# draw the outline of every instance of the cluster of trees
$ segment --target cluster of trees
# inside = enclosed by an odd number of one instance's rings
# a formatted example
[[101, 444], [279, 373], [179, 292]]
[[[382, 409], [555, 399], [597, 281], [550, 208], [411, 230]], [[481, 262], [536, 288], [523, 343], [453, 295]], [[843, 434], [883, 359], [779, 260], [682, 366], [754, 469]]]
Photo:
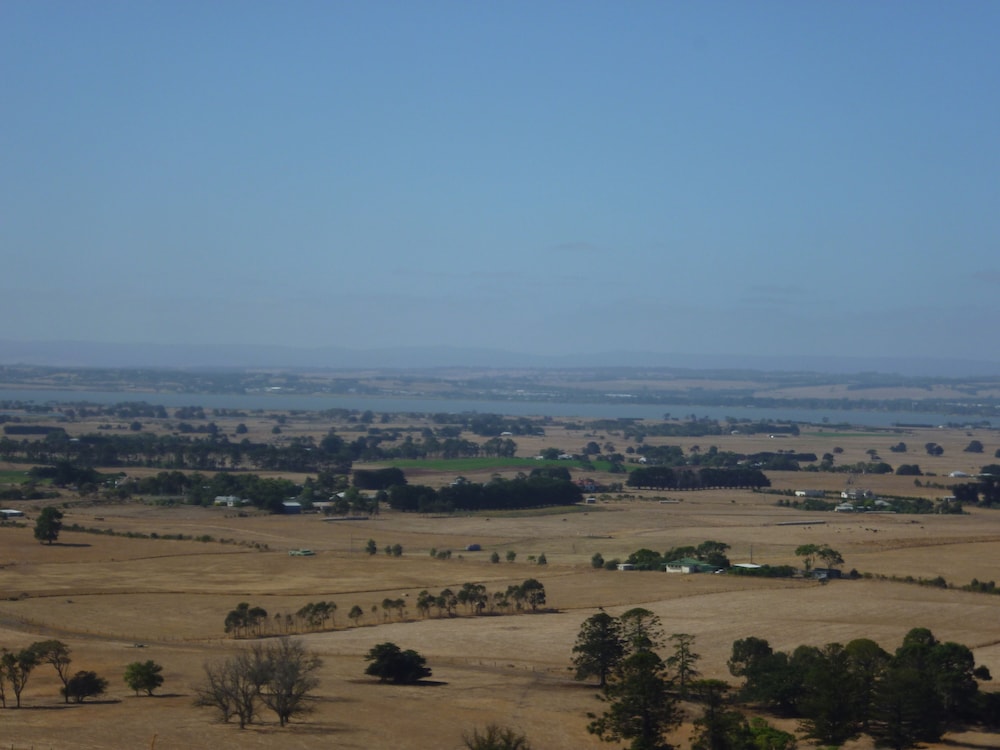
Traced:
[[308, 472], [333, 471], [346, 474], [359, 452], [367, 445], [352, 445], [332, 433], [318, 442], [310, 437], [293, 439], [286, 444], [252, 442], [247, 438], [233, 442], [211, 423], [200, 437], [188, 435], [163, 435], [134, 431], [124, 434], [88, 434], [72, 439], [62, 430], [50, 432], [41, 440], [0, 438], [0, 456], [5, 460], [54, 465], [60, 462], [68, 462], [79, 467], [139, 467], [206, 471], [229, 469]]
[[[724, 681], [699, 679], [693, 635], [678, 633], [666, 640], [658, 618], [646, 609], [636, 607], [615, 618], [602, 611], [584, 621], [572, 651], [576, 679], [596, 678], [607, 709], [600, 715], [590, 714], [589, 730], [609, 742], [629, 741], [632, 750], [670, 750], [664, 736], [680, 722], [677, 700], [685, 698], [702, 703], [705, 712], [697, 720], [692, 750], [758, 750], [762, 748], [794, 748], [794, 737], [759, 722], [749, 722], [732, 704], [734, 700], [800, 719], [800, 727], [805, 736], [824, 745], [839, 745], [865, 734], [873, 738], [877, 746], [903, 750], [924, 742], [937, 742], [948, 729], [979, 722], [994, 727], [1000, 720], [1000, 694], [979, 692], [978, 681], [991, 679], [988, 668], [976, 666], [971, 651], [962, 644], [938, 641], [927, 628], [912, 628], [892, 655], [870, 639], [857, 639], [845, 645], [801, 646], [790, 653], [775, 652], [766, 640], [752, 637], [734, 641], [728, 665], [732, 676], [744, 679], [736, 692]], [[666, 645], [671, 649], [666, 659], [656, 653]]]
[[439, 490], [421, 485], [396, 484], [387, 489], [387, 502], [395, 511], [450, 512], [458, 510], [483, 510], [518, 509], [580, 503], [583, 499], [583, 491], [571, 481], [532, 472], [532, 476], [522, 476], [512, 479], [495, 478], [483, 484], [468, 482], [444, 487]]
[[[21, 708], [22, 694], [34, 670], [41, 665], [52, 665], [62, 685], [60, 692], [65, 702], [83, 703], [87, 698], [99, 697], [107, 691], [108, 681], [91, 670], [70, 671], [71, 651], [66, 644], [58, 640], [47, 640], [34, 643], [18, 651], [10, 651], [5, 648], [0, 651], [0, 705], [7, 709], [8, 688], [17, 708]], [[143, 691], [150, 695], [163, 684], [162, 667], [151, 660], [144, 662], [135, 662], [126, 666], [123, 678], [126, 684], [138, 694]]]
[[990, 680], [989, 670], [975, 665], [973, 655], [966, 646], [951, 642], [940, 642], [925, 628], [914, 628], [905, 636], [901, 645], [891, 655], [870, 639], [856, 639], [845, 646], [834, 642], [822, 647], [800, 646], [791, 653], [775, 652], [765, 639], [751, 637], [734, 642], [728, 668], [733, 675], [745, 679], [739, 695], [741, 699], [799, 719], [806, 735], [824, 744], [839, 745], [864, 733], [874, 738], [877, 745], [902, 750], [922, 742], [936, 742], [948, 728], [977, 721], [995, 722], [1000, 701], [979, 693], [977, 679]]
[[758, 488], [770, 486], [770, 481], [759, 468], [715, 468], [707, 467], [696, 470], [675, 469], [667, 466], [652, 466], [636, 469], [629, 475], [627, 486], [638, 488], [686, 490], [717, 488]]
[[282, 637], [263, 643], [257, 643], [242, 649], [232, 656], [204, 666], [205, 680], [196, 690], [195, 705], [216, 709], [225, 723], [236, 717], [241, 730], [256, 719], [263, 706], [275, 713], [282, 728], [294, 717], [308, 713], [313, 709], [309, 695], [320, 683], [315, 673], [322, 665], [321, 658], [307, 650], [300, 641]]
[[802, 558], [805, 571], [808, 572], [812, 570], [817, 560], [822, 561], [824, 568], [836, 568], [844, 564], [842, 554], [831, 548], [826, 544], [807, 544], [798, 546], [795, 550], [795, 555]]
[[963, 483], [952, 486], [951, 491], [958, 502], [987, 507], [1000, 507], [1000, 465], [991, 464], [982, 468], [980, 478], [975, 482]]
[[[663, 571], [665, 563], [686, 558], [700, 561], [717, 568], [729, 568], [730, 562], [725, 553], [729, 549], [729, 545], [718, 541], [707, 540], [696, 546], [689, 545], [670, 548], [661, 553], [645, 548], [634, 551], [626, 558], [625, 562], [634, 566], [635, 570], [652, 570]], [[600, 553], [596, 553], [591, 560], [592, 566], [596, 568], [602, 567], [613, 571], [621, 561], [617, 558], [606, 561]]]
[[[720, 680], [701, 680], [697, 665], [701, 656], [694, 651], [694, 636], [678, 632], [665, 639], [659, 617], [644, 608], [632, 608], [616, 618], [602, 611], [584, 621], [573, 649], [576, 679], [597, 678], [601, 701], [608, 707], [602, 714], [589, 713], [588, 731], [608, 742], [628, 741], [630, 750], [672, 750], [672, 745], [666, 741], [666, 735], [680, 723], [682, 716], [678, 703], [683, 699], [701, 701], [705, 712], [695, 721], [696, 729], [692, 744], [693, 750], [790, 750], [795, 746], [794, 736], [776, 729], [759, 719], [749, 723], [741, 713], [725, 707], [729, 686]], [[669, 654], [665, 659], [657, 652], [669, 646]]]

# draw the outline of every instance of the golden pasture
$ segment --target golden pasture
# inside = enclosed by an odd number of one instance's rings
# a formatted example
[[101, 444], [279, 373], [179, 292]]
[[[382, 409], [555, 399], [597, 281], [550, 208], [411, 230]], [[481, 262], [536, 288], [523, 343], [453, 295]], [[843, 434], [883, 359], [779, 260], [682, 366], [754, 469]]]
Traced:
[[[461, 733], [493, 721], [518, 728], [538, 750], [612, 747], [587, 734], [587, 712], [602, 710], [592, 687], [571, 680], [571, 650], [582, 621], [602, 607], [613, 614], [641, 605], [659, 614], [667, 633], [694, 633], [703, 676], [732, 680], [724, 665], [733, 641], [751, 635], [767, 638], [777, 650], [869, 636], [891, 651], [911, 627], [928, 627], [940, 638], [970, 645], [978, 661], [1000, 675], [1000, 597], [876, 580], [819, 582], [592, 570], [589, 558], [598, 551], [608, 560], [644, 547], [658, 550], [713, 539], [728, 543], [733, 562], [796, 563], [794, 548], [809, 542], [828, 544], [843, 553], [846, 570], [897, 576], [942, 577], [955, 585], [996, 578], [1000, 553], [1000, 511], [972, 509], [964, 516], [857, 515], [807, 512], [776, 506], [776, 496], [735, 490], [692, 493], [634, 493], [570, 511], [535, 516], [481, 515], [437, 517], [386, 512], [371, 521], [324, 521], [322, 516], [240, 516], [230, 509], [69, 502], [64, 521], [121, 532], [205, 534], [234, 543], [159, 540], [64, 532], [55, 546], [39, 545], [27, 526], [0, 528], [0, 645], [12, 649], [56, 637], [72, 647], [73, 669], [93, 669], [111, 681], [105, 700], [65, 706], [52, 667], [38, 667], [23, 694], [24, 709], [0, 711], [0, 748], [150, 748], [249, 748], [462, 748]], [[298, 635], [324, 659], [314, 712], [281, 730], [268, 714], [243, 732], [191, 704], [205, 664], [242, 645], [223, 633], [224, 615], [242, 600], [264, 607], [279, 630], [284, 615], [318, 599], [337, 603], [334, 630]], [[746, 451], [784, 449], [822, 453], [841, 446], [838, 464], [864, 460], [873, 448], [889, 463], [917, 463], [936, 474], [915, 487], [912, 477], [856, 476], [855, 483], [881, 493], [938, 497], [948, 494], [949, 470], [971, 471], [992, 460], [996, 433], [959, 430], [827, 435], [813, 429], [796, 438], [732, 436], [657, 441]], [[551, 613], [422, 619], [413, 604], [401, 622], [379, 606], [386, 597], [415, 602], [418, 593], [479, 581], [492, 592], [533, 577], [544, 583]], [[385, 640], [421, 652], [434, 672], [428, 685], [381, 686], [363, 675], [365, 651]], [[126, 663], [150, 658], [163, 665], [166, 680], [159, 697], [134, 697], [120, 679]], [[842, 489], [846, 475], [796, 472], [770, 475], [776, 489]], [[519, 455], [529, 456], [549, 445], [577, 451], [591, 436], [552, 428], [544, 438], [518, 439]], [[997, 747], [997, 737], [968, 733], [948, 736], [946, 747]], [[924, 455], [922, 445], [933, 440], [946, 448], [940, 458]], [[975, 436], [988, 450], [975, 456], [961, 451]], [[426, 474], [410, 481], [441, 485], [452, 476]], [[366, 613], [356, 627], [346, 615], [355, 604]], [[315, 549], [314, 557], [289, 557], [289, 548]], [[453, 549], [450, 560], [432, 559], [430, 549]], [[405, 553], [396, 559], [380, 552], [398, 542]], [[901, 439], [911, 447], [907, 455], [888, 452]], [[362, 551], [370, 538], [380, 550], [374, 557]], [[285, 434], [318, 429], [291, 424]], [[545, 552], [547, 566], [528, 562]], [[627, 445], [613, 434], [596, 438]], [[469, 543], [481, 544], [482, 551], [464, 552]], [[503, 561], [508, 550], [517, 552], [514, 563]], [[681, 502], [660, 504], [665, 495]]]

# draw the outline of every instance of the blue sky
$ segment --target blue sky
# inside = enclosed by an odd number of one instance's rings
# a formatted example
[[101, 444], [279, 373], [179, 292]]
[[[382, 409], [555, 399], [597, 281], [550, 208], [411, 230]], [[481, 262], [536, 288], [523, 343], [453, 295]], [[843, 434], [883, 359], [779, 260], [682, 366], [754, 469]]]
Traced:
[[674, 353], [943, 357], [1000, 360], [993, 336], [1000, 317], [1000, 101], [1000, 4], [925, 2], [32, 2], [0, 3], [0, 202], [0, 308], [6, 339], [181, 344], [277, 344], [306, 347], [472, 346], [551, 354], [617, 350]]

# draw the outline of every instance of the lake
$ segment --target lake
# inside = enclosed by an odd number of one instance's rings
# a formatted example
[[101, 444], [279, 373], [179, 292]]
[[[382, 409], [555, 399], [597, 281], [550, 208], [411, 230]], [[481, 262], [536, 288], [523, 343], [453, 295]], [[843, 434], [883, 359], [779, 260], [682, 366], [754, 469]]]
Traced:
[[700, 418], [719, 420], [729, 417], [754, 421], [792, 421], [800, 423], [845, 423], [873, 427], [890, 427], [900, 424], [940, 425], [950, 423], [964, 424], [983, 421], [982, 418], [914, 411], [830, 410], [774, 407], [768, 408], [655, 404], [544, 402], [525, 400], [484, 400], [354, 396], [310, 395], [276, 392], [244, 394], [154, 393], [127, 391], [88, 391], [0, 388], [0, 401], [29, 401], [37, 404], [83, 402], [103, 405], [139, 401], [167, 407], [200, 406], [207, 409], [320, 411], [330, 409], [370, 410], [374, 412], [453, 413], [469, 412], [492, 413], [516, 416], [578, 417], [582, 419], [638, 418], [661, 419], [668, 413], [674, 418], [683, 418], [693, 414]]

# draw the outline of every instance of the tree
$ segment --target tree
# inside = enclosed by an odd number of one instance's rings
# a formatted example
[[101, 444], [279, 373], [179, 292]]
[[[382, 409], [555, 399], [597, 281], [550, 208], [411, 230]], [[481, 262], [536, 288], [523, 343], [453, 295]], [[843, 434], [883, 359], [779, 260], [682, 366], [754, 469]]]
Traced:
[[365, 671], [369, 675], [378, 677], [380, 682], [391, 682], [397, 684], [410, 684], [415, 683], [432, 674], [431, 669], [425, 666], [427, 660], [415, 651], [411, 650], [402, 651], [395, 643], [387, 642], [375, 646], [365, 655], [365, 659], [370, 662]]
[[154, 691], [163, 684], [164, 679], [161, 674], [163, 667], [151, 660], [143, 662], [133, 662], [127, 665], [123, 677], [127, 685], [138, 695], [140, 691], [145, 691], [148, 696], [152, 696]]
[[584, 620], [573, 649], [573, 663], [576, 668], [575, 679], [583, 680], [591, 676], [598, 677], [600, 687], [604, 688], [613, 670], [618, 666], [625, 654], [621, 624], [619, 620], [602, 611]]
[[600, 552], [596, 552], [591, 558], [591, 566], [596, 569], [601, 569], [605, 566], [605, 561], [603, 557]]
[[877, 687], [874, 698], [874, 707], [870, 731], [878, 747], [887, 747], [900, 750], [916, 746], [920, 741], [935, 741], [941, 737], [943, 729], [933, 688], [915, 668], [908, 666], [894, 665], [887, 672]]
[[692, 740], [692, 750], [755, 750], [751, 730], [744, 716], [738, 711], [725, 709], [725, 703], [729, 685], [721, 680], [709, 679], [694, 681], [691, 686], [692, 692], [704, 706], [703, 715], [694, 721], [696, 731]]
[[71, 698], [76, 703], [82, 703], [87, 697], [96, 697], [105, 693], [108, 685], [107, 680], [99, 676], [93, 671], [79, 671], [67, 680], [62, 691], [68, 703]]
[[835, 568], [840, 565], [843, 565], [844, 561], [841, 553], [831, 548], [826, 545], [822, 545], [818, 551], [817, 555], [827, 568]]
[[509, 563], [513, 563], [516, 558], [516, 552], [513, 550], [508, 550], [506, 553], [506, 561]]
[[360, 619], [363, 617], [364, 613], [362, 609], [359, 605], [355, 604], [351, 609], [348, 614], [349, 620], [350, 618], [356, 627]]
[[964, 452], [979, 453], [983, 453], [984, 447], [981, 441], [977, 440], [972, 440], [964, 450]]
[[599, 717], [593, 716], [587, 730], [607, 742], [630, 741], [630, 750], [672, 750], [673, 746], [665, 741], [664, 735], [681, 721], [674, 697], [670, 694], [670, 684], [664, 675], [664, 664], [658, 655], [651, 651], [643, 650], [632, 654], [623, 661], [613, 680], [608, 683], [602, 699], [609, 704], [608, 710]]
[[869, 639], [855, 639], [848, 643], [845, 649], [847, 655], [849, 672], [851, 676], [851, 684], [855, 699], [857, 716], [862, 732], [868, 732], [873, 709], [875, 690], [889, 664], [890, 655], [875, 642]]
[[819, 546], [815, 544], [807, 544], [805, 545], [801, 545], [796, 548], [794, 554], [797, 556], [802, 557], [805, 570], [808, 572], [812, 569], [814, 562], [819, 550]]
[[804, 691], [797, 705], [804, 718], [802, 728], [806, 730], [807, 736], [826, 744], [838, 746], [857, 735], [860, 729], [855, 686], [851, 677], [848, 654], [841, 644], [832, 643], [820, 649], [813, 647], [801, 646], [794, 652], [792, 658], [803, 674]]
[[70, 678], [68, 669], [71, 662], [69, 647], [61, 641], [55, 640], [48, 640], [32, 644], [31, 649], [35, 652], [38, 662], [50, 664], [54, 667], [63, 686], [63, 694], [67, 703], [71, 696], [66, 692]]
[[62, 527], [62, 523], [63, 513], [54, 507], [49, 506], [42, 509], [36, 521], [34, 532], [34, 537], [38, 540], [46, 543], [50, 545], [57, 540]]
[[248, 636], [254, 631], [259, 632], [261, 623], [265, 621], [268, 615], [267, 611], [260, 607], [252, 607], [246, 602], [242, 602], [227, 614], [224, 622], [225, 632], [239, 636], [241, 632]]
[[625, 612], [620, 617], [626, 652], [630, 654], [643, 651], [652, 651], [662, 645], [663, 639], [663, 631], [659, 617], [646, 608], [636, 607]]
[[698, 654], [693, 652], [691, 648], [695, 639], [693, 635], [682, 633], [670, 635], [669, 640], [673, 645], [674, 653], [666, 659], [666, 665], [673, 670], [677, 677], [680, 698], [687, 698], [687, 687], [693, 677], [700, 676], [694, 665], [702, 657]]
[[365, 549], [366, 553], [373, 556], [377, 553], [377, 545], [374, 539], [369, 539], [366, 544]]
[[15, 653], [5, 650], [0, 658], [0, 681], [5, 680], [10, 685], [15, 697], [17, 709], [21, 707], [21, 696], [32, 671], [37, 664], [37, 656], [31, 648], [27, 648]]
[[285, 726], [292, 717], [310, 712], [313, 708], [306, 702], [309, 695], [318, 685], [319, 681], [313, 674], [322, 664], [322, 660], [316, 655], [307, 651], [300, 641], [282, 637], [259, 649], [254, 648], [254, 657], [260, 666], [259, 672], [263, 677], [260, 689], [260, 696], [263, 703], [277, 714], [280, 726]]
[[240, 729], [244, 728], [256, 717], [257, 701], [261, 687], [267, 677], [263, 672], [261, 663], [250, 650], [246, 649], [219, 663], [205, 665], [206, 681], [196, 688], [195, 705], [217, 708], [224, 722], [228, 722], [233, 715], [237, 716]]
[[488, 724], [481, 734], [478, 729], [474, 729], [471, 734], [463, 734], [462, 740], [466, 750], [532, 750], [525, 735], [521, 734], [510, 728], [492, 724]]
[[777, 708], [787, 713], [793, 713], [802, 691], [802, 678], [799, 668], [800, 664], [792, 663], [787, 654], [773, 651], [766, 640], [754, 637], [734, 641], [728, 665], [731, 674], [746, 678], [740, 696], [745, 700], [756, 702]]
[[524, 581], [518, 588], [518, 592], [521, 600], [526, 601], [533, 611], [537, 611], [538, 608], [546, 603], [546, 597], [544, 585], [536, 579], [530, 578]]

